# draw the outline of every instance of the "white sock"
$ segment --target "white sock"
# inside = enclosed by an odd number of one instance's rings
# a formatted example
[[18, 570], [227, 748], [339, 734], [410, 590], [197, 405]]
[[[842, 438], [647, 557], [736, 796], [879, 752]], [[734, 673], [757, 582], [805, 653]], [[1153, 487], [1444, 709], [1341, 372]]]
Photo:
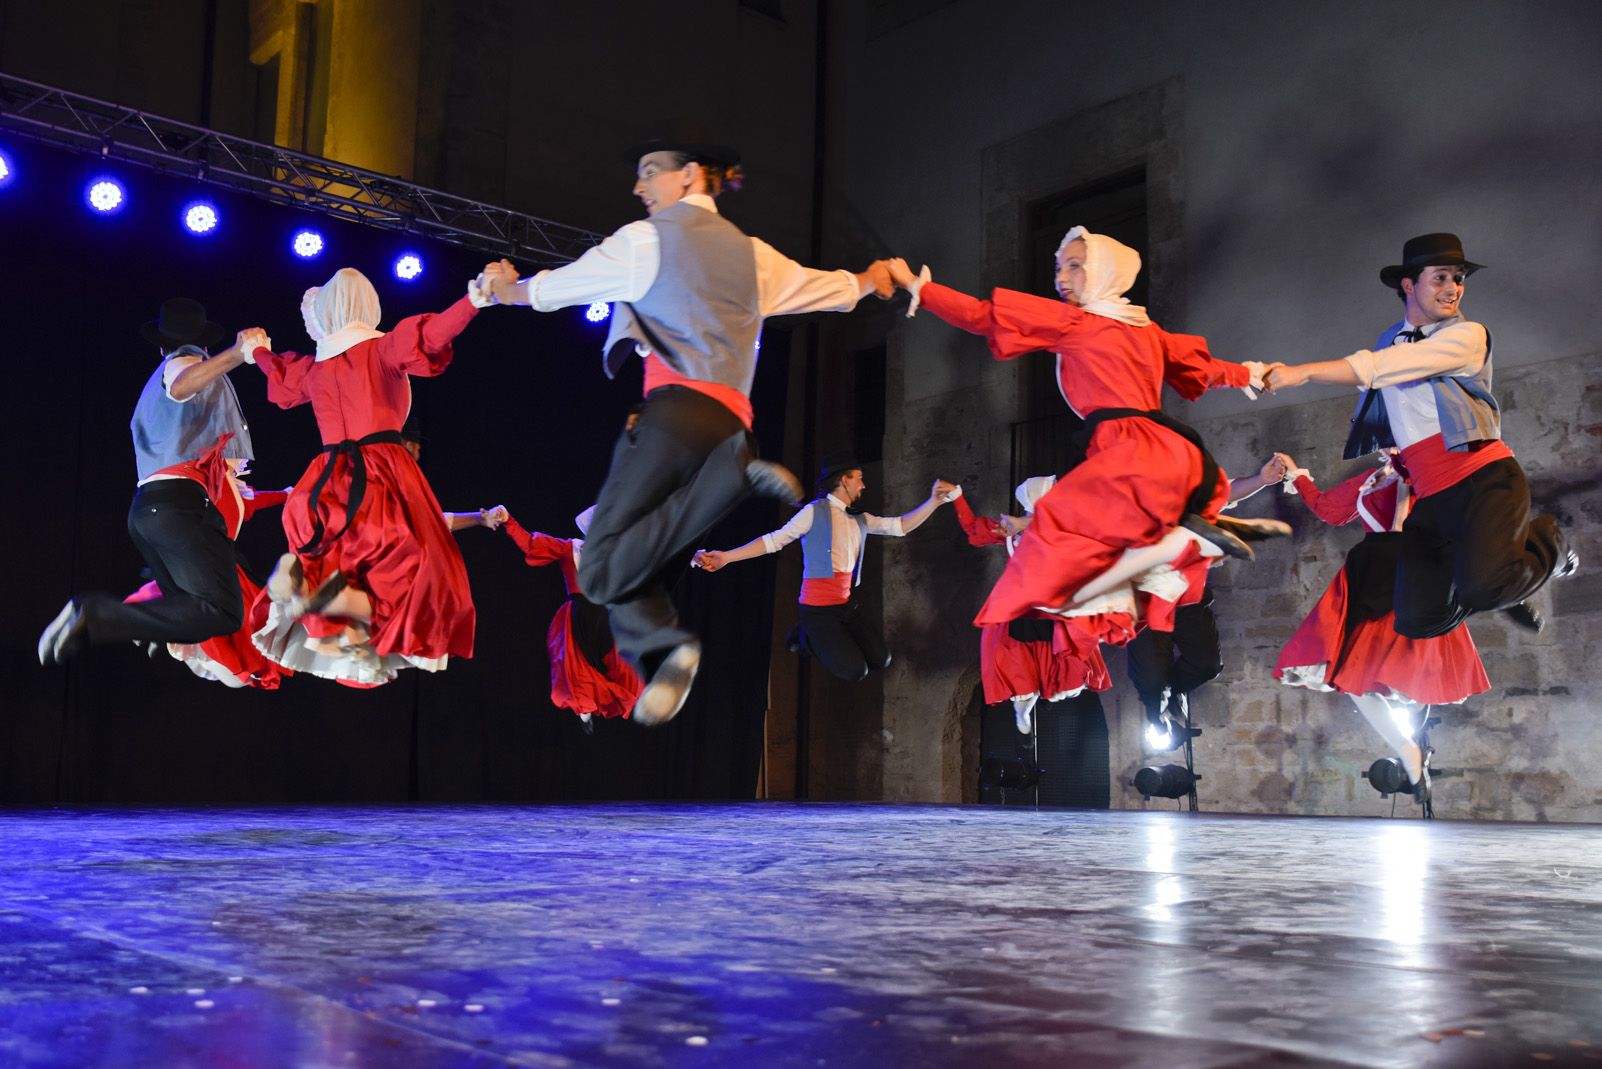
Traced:
[[[1389, 699], [1373, 694], [1351, 696], [1354, 703], [1365, 718], [1403, 763], [1411, 781], [1417, 783], [1422, 774], [1422, 750], [1413, 738], [1420, 716], [1421, 705], [1404, 699]], [[1413, 731], [1399, 723], [1392, 710], [1405, 710]]]

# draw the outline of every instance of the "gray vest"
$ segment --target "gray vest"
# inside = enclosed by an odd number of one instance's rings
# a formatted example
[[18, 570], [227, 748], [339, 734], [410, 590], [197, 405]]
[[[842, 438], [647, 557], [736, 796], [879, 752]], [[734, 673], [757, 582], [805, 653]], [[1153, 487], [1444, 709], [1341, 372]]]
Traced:
[[734, 388], [749, 395], [754, 380], [757, 342], [762, 322], [754, 254], [749, 237], [716, 213], [681, 201], [649, 218], [659, 237], [660, 264], [657, 276], [647, 293], [635, 303], [615, 303], [604, 351], [604, 368], [611, 378], [638, 344], [658, 354], [673, 370], [686, 377]]
[[[1491, 391], [1492, 375], [1492, 338], [1487, 328], [1487, 354], [1481, 369], [1474, 377], [1439, 376], [1429, 380], [1435, 399], [1444, 445], [1450, 450], [1463, 450], [1475, 442], [1500, 439], [1499, 406]], [[1396, 444], [1380, 390], [1371, 389], [1364, 392], [1352, 419], [1352, 429], [1344, 452], [1345, 459], [1353, 459]], [[1374, 346], [1375, 352], [1389, 348], [1408, 326], [1404, 318], [1380, 334]], [[1463, 320], [1460, 316], [1441, 321], [1439, 329]]]
[[233, 386], [225, 374], [185, 402], [176, 402], [169, 397], [163, 384], [163, 374], [169, 358], [182, 355], [206, 355], [203, 350], [186, 345], [164, 358], [148, 379], [137, 403], [130, 424], [136, 458], [138, 477], [141, 481], [169, 466], [195, 458], [212, 446], [222, 434], [232, 432], [235, 436], [223, 450], [223, 456], [253, 459], [253, 451], [247, 425]]
[[[820, 498], [809, 505], [813, 510], [812, 525], [802, 537], [803, 563], [803, 579], [825, 579], [833, 577], [832, 542], [833, 526], [831, 512], [835, 509], [826, 498]], [[867, 519], [864, 515], [847, 513], [848, 517], [857, 524], [861, 538], [853, 570], [852, 586], [860, 585], [861, 576], [867, 541]]]

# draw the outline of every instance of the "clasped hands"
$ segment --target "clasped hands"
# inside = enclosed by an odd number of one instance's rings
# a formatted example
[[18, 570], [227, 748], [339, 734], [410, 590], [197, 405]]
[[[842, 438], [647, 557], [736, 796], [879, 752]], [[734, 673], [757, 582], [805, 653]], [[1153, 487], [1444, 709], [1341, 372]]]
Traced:
[[469, 285], [470, 296], [476, 292], [479, 299], [486, 304], [506, 303], [511, 289], [521, 283], [517, 269], [509, 260], [503, 259], [499, 261], [487, 264], [481, 272]]

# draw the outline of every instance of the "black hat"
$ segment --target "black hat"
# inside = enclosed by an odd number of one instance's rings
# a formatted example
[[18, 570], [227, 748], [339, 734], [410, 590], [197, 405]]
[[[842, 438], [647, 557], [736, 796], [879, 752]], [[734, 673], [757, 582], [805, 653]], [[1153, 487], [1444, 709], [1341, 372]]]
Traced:
[[845, 451], [826, 454], [822, 459], [819, 476], [817, 481], [821, 483], [827, 480], [832, 476], [839, 473], [852, 470], [861, 470], [862, 466], [853, 453]]
[[733, 147], [715, 142], [705, 135], [705, 131], [686, 127], [643, 139], [626, 147], [623, 152], [624, 161], [632, 166], [637, 164], [640, 158], [650, 153], [666, 151], [679, 153], [688, 156], [693, 162], [721, 166], [735, 166], [741, 163], [740, 153]]
[[226, 335], [224, 328], [208, 319], [205, 309], [199, 302], [189, 298], [179, 297], [162, 302], [157, 320], [145, 323], [139, 330], [144, 339], [165, 349], [172, 349], [187, 344], [208, 348], [222, 340]]
[[1399, 291], [1402, 277], [1411, 277], [1424, 268], [1434, 265], [1463, 266], [1466, 276], [1485, 266], [1468, 261], [1465, 257], [1460, 239], [1452, 233], [1433, 233], [1414, 237], [1404, 243], [1402, 257], [1403, 263], [1382, 268], [1380, 278], [1383, 284]]

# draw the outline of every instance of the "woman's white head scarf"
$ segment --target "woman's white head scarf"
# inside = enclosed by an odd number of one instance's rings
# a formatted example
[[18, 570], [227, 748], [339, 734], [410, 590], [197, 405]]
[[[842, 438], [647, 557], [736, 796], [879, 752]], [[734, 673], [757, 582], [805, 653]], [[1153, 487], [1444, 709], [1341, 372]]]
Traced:
[[338, 270], [324, 286], [311, 288], [304, 294], [301, 309], [308, 333], [317, 346], [316, 359], [321, 362], [339, 355], [359, 342], [383, 336], [376, 326], [382, 317], [379, 297], [371, 282], [357, 269], [346, 267]]
[[1082, 226], [1074, 226], [1064, 237], [1056, 253], [1059, 260], [1065, 254], [1068, 244], [1077, 239], [1085, 240], [1087, 250], [1085, 262], [1086, 288], [1079, 306], [1088, 312], [1139, 327], [1147, 326], [1151, 322], [1144, 307], [1131, 304], [1124, 295], [1133, 284], [1141, 267], [1140, 255], [1135, 250], [1108, 236], [1090, 233]]
[[1020, 505], [1025, 509], [1026, 513], [1032, 514], [1038, 501], [1055, 485], [1056, 476], [1039, 476], [1027, 479], [1018, 485], [1015, 491], [1015, 495]]

